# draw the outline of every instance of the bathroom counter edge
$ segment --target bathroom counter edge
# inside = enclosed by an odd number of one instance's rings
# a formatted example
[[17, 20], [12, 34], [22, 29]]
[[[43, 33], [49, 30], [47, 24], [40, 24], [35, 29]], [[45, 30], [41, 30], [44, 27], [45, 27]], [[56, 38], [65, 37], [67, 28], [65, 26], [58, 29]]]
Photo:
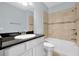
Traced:
[[[7, 45], [0, 47], [0, 50], [8, 48], [19, 44], [29, 41], [33, 40], [37, 38], [43, 37], [45, 35], [41, 34], [37, 34], [35, 37], [31, 38], [30, 38], [26, 40], [16, 41], [18, 42], [8, 45]], [[16, 39], [15, 38], [15, 40], [16, 40]]]

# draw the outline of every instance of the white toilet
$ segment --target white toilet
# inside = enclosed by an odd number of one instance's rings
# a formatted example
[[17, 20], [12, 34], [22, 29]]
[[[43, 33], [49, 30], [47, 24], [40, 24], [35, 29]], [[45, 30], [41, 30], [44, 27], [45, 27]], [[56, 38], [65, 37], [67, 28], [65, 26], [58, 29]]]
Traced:
[[44, 46], [46, 55], [49, 56], [53, 56], [54, 46], [54, 45], [48, 42], [44, 42]]

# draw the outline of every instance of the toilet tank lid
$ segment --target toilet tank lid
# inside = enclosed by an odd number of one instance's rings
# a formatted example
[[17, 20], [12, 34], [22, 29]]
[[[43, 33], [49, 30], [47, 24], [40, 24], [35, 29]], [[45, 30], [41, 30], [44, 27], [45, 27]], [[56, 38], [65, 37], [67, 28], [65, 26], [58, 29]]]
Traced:
[[44, 42], [44, 46], [49, 47], [54, 47], [54, 45], [53, 44], [48, 42]]

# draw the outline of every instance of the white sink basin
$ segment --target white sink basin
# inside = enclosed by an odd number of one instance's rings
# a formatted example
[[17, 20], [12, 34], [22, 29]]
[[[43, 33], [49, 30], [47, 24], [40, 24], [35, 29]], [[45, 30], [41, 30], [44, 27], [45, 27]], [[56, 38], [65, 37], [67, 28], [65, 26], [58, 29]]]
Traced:
[[25, 35], [20, 35], [13, 37], [16, 39], [25, 39], [32, 38], [36, 36], [35, 34], [23, 34]]

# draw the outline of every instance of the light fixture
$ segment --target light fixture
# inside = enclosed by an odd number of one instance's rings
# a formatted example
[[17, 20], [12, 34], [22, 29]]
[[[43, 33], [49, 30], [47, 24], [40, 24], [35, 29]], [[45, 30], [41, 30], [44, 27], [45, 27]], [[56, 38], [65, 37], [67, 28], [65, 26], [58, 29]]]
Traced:
[[31, 6], [33, 5], [32, 2], [16, 2], [24, 6], [32, 5]]

